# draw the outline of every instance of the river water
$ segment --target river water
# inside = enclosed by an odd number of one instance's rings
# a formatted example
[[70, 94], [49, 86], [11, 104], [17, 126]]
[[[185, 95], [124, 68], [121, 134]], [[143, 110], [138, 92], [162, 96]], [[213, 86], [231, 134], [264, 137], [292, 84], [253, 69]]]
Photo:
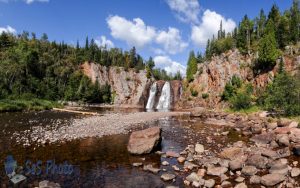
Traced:
[[[39, 112], [7, 113], [0, 114], [0, 180], [2, 188], [11, 185], [5, 171], [4, 166], [5, 160], [8, 155], [12, 155], [17, 162], [18, 167], [17, 172], [25, 175], [27, 179], [19, 186], [24, 187], [33, 187], [38, 186], [38, 182], [45, 180], [52, 181], [58, 183], [63, 187], [165, 187], [166, 185], [183, 186], [182, 178], [184, 174], [182, 172], [176, 173], [177, 177], [175, 182], [163, 182], [160, 178], [161, 171], [157, 176], [149, 172], [144, 172], [141, 167], [133, 167], [132, 163], [140, 162], [144, 164], [151, 164], [166, 171], [171, 171], [172, 165], [176, 165], [182, 169], [182, 165], [177, 163], [176, 159], [164, 158], [157, 154], [152, 154], [141, 156], [134, 156], [129, 154], [126, 147], [129, 139], [129, 134], [121, 135], [107, 136], [100, 138], [91, 138], [76, 140], [65, 143], [60, 143], [42, 146], [36, 146], [24, 147], [22, 143], [16, 143], [11, 138], [14, 132], [28, 130], [32, 127], [54, 125], [56, 126], [68, 124], [74, 118], [85, 117], [80, 115], [64, 112], [43, 111]], [[229, 137], [221, 137], [215, 142], [210, 144], [206, 143], [207, 135], [212, 135], [220, 128], [212, 126], [206, 126], [202, 124], [196, 119], [191, 119], [187, 117], [165, 118], [137, 128], [142, 129], [151, 126], [158, 126], [162, 127], [162, 144], [161, 152], [171, 151], [180, 152], [189, 144], [204, 143], [214, 149], [211, 150], [217, 153], [218, 149], [217, 145], [224, 145], [229, 142], [233, 142], [239, 139], [232, 131]], [[47, 165], [50, 160], [57, 165], [61, 164], [72, 165], [72, 173], [68, 174], [58, 174], [60, 172], [46, 173]], [[128, 113], [140, 111], [142, 109], [130, 109], [132, 110], [100, 108], [94, 107], [86, 110], [102, 113]], [[38, 168], [33, 168], [40, 160], [41, 172], [37, 174]], [[161, 166], [161, 162], [165, 160], [169, 162], [169, 166]]]

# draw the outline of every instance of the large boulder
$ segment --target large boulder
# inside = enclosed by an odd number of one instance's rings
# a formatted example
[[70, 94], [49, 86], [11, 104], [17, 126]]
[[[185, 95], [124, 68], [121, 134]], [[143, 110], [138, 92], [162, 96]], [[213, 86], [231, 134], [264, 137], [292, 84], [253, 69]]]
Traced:
[[128, 151], [132, 154], [147, 154], [154, 150], [160, 143], [161, 139], [161, 128], [157, 127], [153, 127], [143, 130], [134, 132], [130, 135], [129, 142], [127, 147]]

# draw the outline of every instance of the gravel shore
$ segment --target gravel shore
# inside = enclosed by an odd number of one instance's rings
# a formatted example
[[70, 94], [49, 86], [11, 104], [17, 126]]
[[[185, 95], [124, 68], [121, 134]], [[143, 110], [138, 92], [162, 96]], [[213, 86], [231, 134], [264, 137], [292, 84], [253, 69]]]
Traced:
[[173, 116], [178, 116], [183, 115], [188, 113], [186, 112], [136, 112], [138, 113], [122, 114], [106, 114], [102, 116], [96, 116], [84, 117], [79, 119], [75, 119], [70, 122], [69, 125], [59, 126], [55, 125], [43, 126], [39, 126], [33, 127], [29, 130], [22, 132], [17, 132], [13, 134], [13, 139], [16, 139], [17, 143], [23, 144], [25, 146], [29, 146], [33, 143], [41, 144], [58, 142], [63, 141], [68, 141], [76, 139], [91, 137], [101, 137], [107, 135], [122, 134], [126, 134], [130, 129], [139, 124], [143, 124], [163, 118]]

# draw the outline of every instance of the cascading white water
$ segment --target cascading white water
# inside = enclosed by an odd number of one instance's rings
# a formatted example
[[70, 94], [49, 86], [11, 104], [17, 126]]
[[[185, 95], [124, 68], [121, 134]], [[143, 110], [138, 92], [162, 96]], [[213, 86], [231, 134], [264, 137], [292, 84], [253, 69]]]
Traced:
[[161, 110], [170, 109], [171, 101], [171, 89], [170, 84], [169, 82], [165, 82], [165, 83], [162, 89], [161, 95], [159, 99], [158, 105], [157, 105], [156, 109]]
[[151, 87], [150, 90], [150, 92], [146, 107], [146, 109], [152, 109], [154, 105], [155, 101], [155, 97], [157, 90], [157, 84], [158, 83], [154, 82]]

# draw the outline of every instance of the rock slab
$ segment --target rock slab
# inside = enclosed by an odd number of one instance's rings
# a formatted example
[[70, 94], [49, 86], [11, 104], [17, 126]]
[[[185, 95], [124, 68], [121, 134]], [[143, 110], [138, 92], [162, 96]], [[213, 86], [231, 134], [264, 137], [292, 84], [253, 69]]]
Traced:
[[128, 151], [132, 154], [140, 155], [141, 154], [147, 154], [154, 150], [160, 143], [161, 139], [161, 128], [157, 127], [153, 127], [143, 130], [134, 132], [130, 135], [129, 142], [127, 147]]

